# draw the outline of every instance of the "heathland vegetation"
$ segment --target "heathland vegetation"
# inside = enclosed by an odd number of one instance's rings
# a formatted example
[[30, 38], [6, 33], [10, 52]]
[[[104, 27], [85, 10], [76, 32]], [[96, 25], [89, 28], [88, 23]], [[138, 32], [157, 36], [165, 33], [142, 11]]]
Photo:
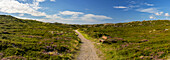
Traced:
[[46, 23], [33, 20], [30, 20], [20, 19], [7, 15], [0, 15], [0, 59], [14, 59], [14, 60], [18, 59], [22, 60], [27, 59], [39, 59], [64, 60], [69, 60], [74, 59], [77, 54], [77, 52], [79, 49], [80, 42], [81, 42], [74, 30], [78, 29], [86, 38], [95, 42], [96, 42], [95, 46], [103, 53], [99, 55], [105, 56], [102, 58], [105, 60], [147, 60], [154, 59], [152, 60], [162, 59], [166, 59], [170, 58], [170, 27], [170, 21], [168, 20], [164, 20], [144, 21], [140, 21], [125, 23], [110, 24], [110, 23], [105, 24], [83, 25], [75, 25], [56, 23]]
[[53, 23], [45, 23], [32, 20], [26, 20], [20, 19], [7, 15], [0, 15], [0, 59], [14, 59], [14, 60], [18, 59], [22, 60], [23, 59], [50, 59], [54, 60], [59, 59], [73, 59], [76, 53], [79, 48], [79, 44], [80, 40], [79, 39], [72, 28], [71, 28], [67, 25], [63, 25], [59, 23], [51, 24]]
[[102, 51], [105, 58], [103, 59], [110, 60], [147, 60], [154, 59], [152, 60], [162, 59], [166, 59], [170, 58], [170, 21], [168, 20], [156, 20], [154, 21], [140, 21], [125, 23], [110, 24], [110, 23], [105, 24], [87, 25], [80, 26], [79, 31], [83, 31], [81, 32], [89, 39], [96, 42], [96, 47], [100, 49]]

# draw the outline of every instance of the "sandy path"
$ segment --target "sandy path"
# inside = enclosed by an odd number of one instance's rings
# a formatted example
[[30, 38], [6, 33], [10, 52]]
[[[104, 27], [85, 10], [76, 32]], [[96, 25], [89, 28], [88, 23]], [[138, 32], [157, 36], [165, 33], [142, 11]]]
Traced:
[[81, 33], [76, 30], [75, 31], [77, 34], [78, 32], [78, 37], [81, 39], [82, 43], [79, 56], [78, 55], [77, 60], [100, 60], [100, 59], [96, 53], [96, 49], [94, 47], [93, 43], [85, 38], [84, 37]]

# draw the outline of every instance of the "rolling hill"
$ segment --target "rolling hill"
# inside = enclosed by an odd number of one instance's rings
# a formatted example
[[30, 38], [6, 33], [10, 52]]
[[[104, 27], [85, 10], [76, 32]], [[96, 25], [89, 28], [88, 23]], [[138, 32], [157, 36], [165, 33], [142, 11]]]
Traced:
[[0, 15], [0, 59], [14, 59], [14, 60], [18, 59], [22, 60], [20, 59], [50, 59], [54, 60], [59, 59], [73, 59], [79, 48], [79, 44], [80, 40], [79, 39], [72, 28], [71, 28], [66, 25], [62, 25], [58, 23], [53, 24], [51, 23], [45, 23], [33, 20], [28, 20], [20, 19], [13, 17], [9, 15]]
[[14, 59], [14, 60], [18, 59], [22, 60], [29, 59], [39, 59], [64, 60], [68, 60], [75, 59], [75, 57], [80, 47], [81, 42], [74, 30], [78, 29], [82, 34], [86, 38], [96, 43], [95, 46], [102, 52], [101, 56], [105, 56], [102, 58], [105, 60], [148, 60], [153, 59], [151, 60], [164, 59], [169, 59], [170, 57], [169, 50], [170, 52], [170, 21], [168, 20], [163, 20], [143, 21], [139, 21], [124, 23], [118, 23], [114, 24], [110, 23], [103, 24], [85, 25], [76, 25], [57, 23], [46, 23], [33, 20], [20, 19], [13, 17], [9, 15], [0, 15], [0, 59]]
[[162, 59], [166, 59], [170, 58], [170, 21], [168, 20], [155, 20], [151, 21], [138, 21], [126, 23], [121, 23], [113, 24], [107, 23], [109, 24], [104, 24], [86, 25], [80, 26], [79, 31], [81, 31], [88, 39], [93, 41], [96, 42], [96, 47], [102, 51], [104, 56], [106, 60], [143, 60], [151, 60], [149, 59], [155, 60]]

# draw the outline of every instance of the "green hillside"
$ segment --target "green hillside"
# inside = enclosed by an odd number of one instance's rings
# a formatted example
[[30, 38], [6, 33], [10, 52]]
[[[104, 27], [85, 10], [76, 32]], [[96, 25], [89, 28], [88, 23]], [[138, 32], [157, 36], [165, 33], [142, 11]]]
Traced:
[[125, 23], [110, 24], [110, 23], [105, 24], [83, 25], [76, 25], [57, 23], [46, 23], [33, 20], [28, 20], [20, 19], [7, 15], [0, 15], [0, 59], [14, 59], [12, 60], [20, 59], [18, 60], [27, 59], [31, 59], [35, 60], [39, 59], [41, 60], [43, 59], [48, 60], [46, 59], [55, 60], [70, 60], [74, 59], [78, 50], [79, 50], [80, 40], [75, 33], [74, 30], [77, 29], [88, 39], [93, 41], [96, 42], [96, 47], [102, 51], [101, 57], [103, 54], [104, 56], [103, 60], [145, 60], [170, 59], [170, 21], [168, 20], [164, 20], [144, 21], [140, 21]]
[[[85, 25], [80, 27], [79, 31], [84, 31], [81, 33], [86, 33], [84, 34], [89, 36], [85, 38], [93, 38], [93, 42], [94, 41], [98, 44], [96, 45], [103, 53], [105, 58], [103, 59], [110, 60], [147, 60], [154, 59], [152, 60], [163, 59], [170, 59], [170, 21], [168, 20], [156, 20], [154, 21], [140, 21], [125, 23], [109, 24], [103, 24], [89, 25]], [[103, 41], [103, 43], [98, 41]]]
[[79, 49], [79, 44], [80, 40], [79, 39], [75, 33], [72, 28], [71, 28], [66, 25], [57, 25], [57, 22], [56, 24], [46, 23], [36, 21], [32, 20], [26, 20], [20, 19], [7, 15], [0, 15], [0, 59], [15, 59], [13, 60], [20, 59], [50, 59], [54, 60], [59, 59], [73, 59], [77, 50]]

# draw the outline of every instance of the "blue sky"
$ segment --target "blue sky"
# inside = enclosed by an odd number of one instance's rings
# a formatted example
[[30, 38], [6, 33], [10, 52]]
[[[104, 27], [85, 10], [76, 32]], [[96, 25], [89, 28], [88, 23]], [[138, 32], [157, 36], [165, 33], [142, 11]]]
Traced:
[[51, 22], [51, 23], [55, 22], [71, 24], [89, 24], [108, 23], [116, 23], [125, 22], [138, 21], [147, 20], [170, 19], [170, 3], [169, 5], [170, 0], [0, 0], [0, 14], [3, 15], [11, 15], [19, 18], [26, 19], [34, 19], [40, 21], [47, 22]]

